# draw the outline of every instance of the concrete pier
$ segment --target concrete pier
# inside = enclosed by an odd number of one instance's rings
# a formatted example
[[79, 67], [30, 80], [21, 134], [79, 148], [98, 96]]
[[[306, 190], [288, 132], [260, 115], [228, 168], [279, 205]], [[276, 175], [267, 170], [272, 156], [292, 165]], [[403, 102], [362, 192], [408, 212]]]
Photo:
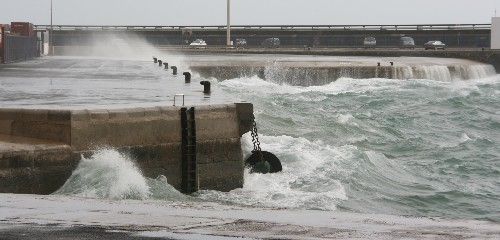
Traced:
[[270, 79], [274, 82], [298, 86], [315, 86], [328, 84], [340, 78], [368, 79], [373, 78], [403, 79], [430, 79], [443, 81], [476, 79], [496, 75], [495, 69], [492, 65], [470, 60], [449, 58], [419, 57], [402, 57], [322, 56], [293, 55], [283, 54], [276, 55], [264, 54], [217, 54], [217, 61], [210, 55], [191, 55], [186, 57], [186, 63], [192, 71], [206, 78], [214, 78], [222, 80], [257, 76], [262, 79]]
[[[0, 109], [0, 192], [49, 194], [61, 187], [79, 162], [81, 155], [88, 155], [101, 148], [113, 148], [125, 153], [135, 160], [145, 176], [154, 178], [160, 175], [166, 176], [170, 185], [180, 189], [181, 177], [181, 130], [180, 107], [153, 107], [151, 108], [80, 110]], [[253, 107], [248, 102], [222, 105], [200, 106], [195, 107], [196, 115], [198, 174], [200, 189], [208, 189], [226, 191], [242, 187], [244, 169], [240, 139], [241, 135], [250, 130], [253, 116]]]
[[[125, 154], [136, 163], [144, 176], [154, 178], [163, 175], [167, 177], [169, 183], [180, 190], [182, 178], [182, 146], [181, 109], [195, 107], [197, 177], [199, 188], [224, 191], [242, 187], [243, 183], [244, 164], [240, 141], [240, 136], [251, 129], [253, 116], [253, 104], [237, 102], [216, 91], [209, 96], [203, 93], [203, 87], [197, 83], [187, 84], [182, 76], [175, 76], [159, 68], [153, 62], [78, 58], [53, 58], [49, 57], [23, 63], [0, 65], [0, 84], [2, 88], [0, 112], [0, 192], [19, 193], [49, 194], [61, 187], [77, 166], [83, 156], [87, 158], [99, 149], [115, 149]], [[179, 102], [173, 107], [175, 94], [183, 94], [186, 106]]]

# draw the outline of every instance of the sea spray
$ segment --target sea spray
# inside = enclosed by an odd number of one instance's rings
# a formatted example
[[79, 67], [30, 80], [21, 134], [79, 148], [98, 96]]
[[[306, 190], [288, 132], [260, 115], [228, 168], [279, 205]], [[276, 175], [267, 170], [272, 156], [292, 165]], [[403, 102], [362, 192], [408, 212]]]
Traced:
[[129, 157], [115, 150], [109, 149], [104, 149], [95, 152], [90, 158], [82, 157], [79, 164], [65, 184], [57, 191], [54, 194], [77, 196], [81, 197], [111, 199], [135, 199], [139, 200], [152, 199], [175, 200], [183, 200], [188, 199], [169, 184], [165, 176], [159, 176], [155, 179], [151, 179], [144, 177], [139, 169]]

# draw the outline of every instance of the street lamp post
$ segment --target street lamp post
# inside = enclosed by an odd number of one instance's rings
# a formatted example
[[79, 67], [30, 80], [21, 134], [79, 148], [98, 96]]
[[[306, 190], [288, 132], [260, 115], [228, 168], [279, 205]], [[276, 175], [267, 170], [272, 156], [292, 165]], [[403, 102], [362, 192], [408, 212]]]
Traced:
[[51, 0], [50, 5], [50, 23], [49, 40], [49, 55], [53, 55], [54, 51], [53, 42], [53, 35], [52, 37], [53, 31], [53, 0]]
[[231, 45], [231, 31], [230, 27], [231, 29], [230, 20], [230, 11], [231, 13], [230, 6], [230, 0], [227, 0], [227, 47], [230, 47]]

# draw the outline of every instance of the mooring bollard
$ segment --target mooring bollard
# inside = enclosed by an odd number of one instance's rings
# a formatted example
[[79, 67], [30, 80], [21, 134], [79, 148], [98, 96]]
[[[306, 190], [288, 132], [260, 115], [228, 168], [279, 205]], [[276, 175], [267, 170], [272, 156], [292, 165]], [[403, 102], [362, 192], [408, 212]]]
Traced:
[[391, 66], [394, 66], [394, 62], [390, 62]]
[[191, 73], [189, 72], [184, 72], [183, 74], [185, 77], [185, 83], [190, 83], [191, 81]]
[[380, 67], [381, 65], [380, 61], [379, 63], [378, 61], [377, 66]]
[[157, 63], [158, 61], [159, 60], [155, 57], [153, 57], [154, 63]]
[[177, 75], [177, 67], [175, 66], [171, 66], [171, 68], [173, 71], [173, 75]]
[[166, 62], [162, 64], [165, 66], [165, 70], [168, 70], [169, 64]]
[[208, 94], [210, 94], [211, 90], [211, 83], [208, 81], [201, 81], [200, 84], [204, 86], [204, 90], [203, 93]]

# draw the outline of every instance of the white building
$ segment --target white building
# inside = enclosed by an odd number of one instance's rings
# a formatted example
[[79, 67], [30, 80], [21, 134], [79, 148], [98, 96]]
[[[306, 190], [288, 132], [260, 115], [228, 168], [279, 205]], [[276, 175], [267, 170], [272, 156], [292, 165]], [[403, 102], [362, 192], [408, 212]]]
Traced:
[[491, 39], [491, 49], [499, 49], [500, 51], [500, 17], [496, 17], [492, 18], [492, 22]]

